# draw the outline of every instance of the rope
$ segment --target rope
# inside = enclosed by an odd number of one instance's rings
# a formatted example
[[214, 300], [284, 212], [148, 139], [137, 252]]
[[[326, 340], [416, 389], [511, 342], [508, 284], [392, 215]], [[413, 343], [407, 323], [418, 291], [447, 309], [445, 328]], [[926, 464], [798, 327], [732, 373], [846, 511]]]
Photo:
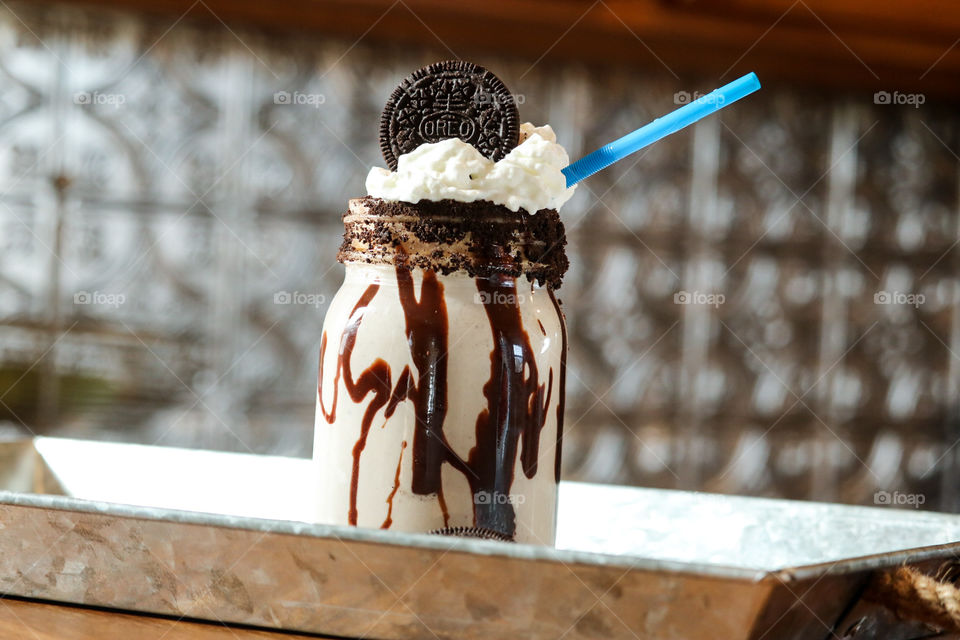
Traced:
[[908, 619], [935, 625], [946, 631], [960, 632], [960, 589], [954, 583], [960, 576], [960, 565], [951, 562], [942, 566], [935, 576], [927, 575], [913, 568], [903, 566], [891, 571], [879, 573], [874, 579], [865, 595], [866, 599], [881, 603], [902, 619]]

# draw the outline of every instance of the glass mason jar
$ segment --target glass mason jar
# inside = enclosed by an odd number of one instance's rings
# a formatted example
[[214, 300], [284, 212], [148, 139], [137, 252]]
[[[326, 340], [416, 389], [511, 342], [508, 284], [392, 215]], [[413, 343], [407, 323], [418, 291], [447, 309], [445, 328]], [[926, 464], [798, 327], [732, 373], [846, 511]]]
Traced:
[[552, 290], [565, 268], [562, 226], [555, 211], [537, 212], [550, 223], [485, 203], [389, 203], [371, 198], [352, 200], [344, 219], [347, 232], [338, 258], [346, 264], [345, 279], [327, 312], [322, 333], [314, 450], [318, 478], [317, 519], [321, 522], [417, 532], [451, 533], [550, 545], [554, 543], [564, 401], [566, 336], [563, 315]]

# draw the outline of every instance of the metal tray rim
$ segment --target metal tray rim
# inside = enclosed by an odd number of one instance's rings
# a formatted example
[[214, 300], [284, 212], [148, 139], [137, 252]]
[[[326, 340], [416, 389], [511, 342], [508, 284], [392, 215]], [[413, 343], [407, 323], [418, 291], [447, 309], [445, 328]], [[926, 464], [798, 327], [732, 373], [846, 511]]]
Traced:
[[360, 543], [417, 548], [511, 558], [520, 560], [554, 562], [569, 565], [604, 566], [643, 571], [660, 571], [757, 583], [767, 580], [777, 580], [775, 571], [752, 569], [721, 565], [658, 559], [628, 554], [622, 555], [554, 548], [536, 545], [518, 544], [411, 533], [389, 532], [354, 527], [228, 515], [98, 501], [59, 495], [31, 494], [0, 490], [0, 505], [47, 509], [106, 515], [114, 517], [173, 522], [183, 524], [251, 530], [259, 532], [323, 538], [333, 538]]

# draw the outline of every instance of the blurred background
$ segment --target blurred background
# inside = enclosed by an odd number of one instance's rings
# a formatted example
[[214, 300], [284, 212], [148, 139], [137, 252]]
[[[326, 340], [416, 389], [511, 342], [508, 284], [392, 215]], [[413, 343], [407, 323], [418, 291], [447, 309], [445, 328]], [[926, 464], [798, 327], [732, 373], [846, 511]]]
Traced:
[[571, 338], [563, 475], [566, 479], [960, 511], [960, 274], [960, 133], [960, 8], [949, 2], [873, 3], [862, 0], [610, 1], [275, 0], [269, 3], [216, 0], [116, 0], [93, 3], [0, 2], [0, 421], [7, 436], [39, 434], [301, 456], [310, 456], [320, 329], [326, 305], [344, 273], [335, 260], [347, 198], [363, 195], [367, 169], [383, 164], [377, 145], [378, 116], [389, 91], [411, 70], [440, 59], [466, 57], [495, 71], [516, 94], [523, 120], [551, 124], [573, 159], [752, 69], [764, 83], [763, 91], [588, 180], [564, 209], [572, 267], [561, 290]]

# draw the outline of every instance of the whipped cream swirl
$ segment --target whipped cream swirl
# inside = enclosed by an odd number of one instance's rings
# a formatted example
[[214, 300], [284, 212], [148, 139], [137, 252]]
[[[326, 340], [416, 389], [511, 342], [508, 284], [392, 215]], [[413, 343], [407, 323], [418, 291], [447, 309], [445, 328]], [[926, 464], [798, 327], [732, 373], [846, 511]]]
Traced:
[[529, 123], [523, 123], [520, 132], [521, 143], [496, 163], [485, 157], [471, 145], [456, 138], [425, 144], [399, 158], [397, 170], [393, 172], [383, 168], [371, 168], [366, 180], [368, 195], [386, 200], [416, 203], [422, 200], [436, 201], [450, 199], [462, 202], [485, 200], [501, 205], [515, 212], [522, 208], [531, 214], [543, 209], [559, 209], [573, 194], [576, 187], [566, 188], [566, 179], [561, 170], [569, 164], [569, 158], [563, 147], [557, 143], [555, 134], [550, 126], [535, 127]]

